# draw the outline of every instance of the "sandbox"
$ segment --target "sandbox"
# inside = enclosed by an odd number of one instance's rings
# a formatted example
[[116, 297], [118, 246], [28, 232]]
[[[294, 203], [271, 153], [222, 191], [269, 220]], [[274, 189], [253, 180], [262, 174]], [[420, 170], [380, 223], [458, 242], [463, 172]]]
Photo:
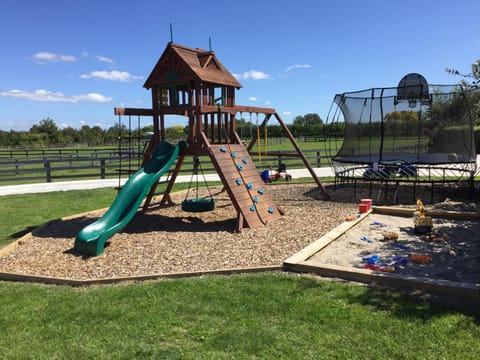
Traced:
[[[480, 297], [480, 240], [478, 236], [480, 229], [480, 214], [449, 211], [430, 211], [434, 225], [432, 231], [425, 233], [416, 233], [412, 217], [414, 209], [391, 207], [373, 207], [373, 209], [352, 221], [346, 221], [316, 241], [284, 261], [285, 268], [293, 271], [312, 272], [320, 275], [376, 284], [425, 290], [436, 293]], [[395, 240], [389, 239], [390, 234], [395, 234]]]

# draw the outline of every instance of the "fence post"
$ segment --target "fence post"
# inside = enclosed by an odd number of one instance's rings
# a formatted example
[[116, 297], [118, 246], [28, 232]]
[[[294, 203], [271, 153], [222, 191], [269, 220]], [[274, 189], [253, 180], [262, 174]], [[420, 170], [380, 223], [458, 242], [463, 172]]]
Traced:
[[51, 164], [49, 160], [45, 159], [44, 162], [44, 166], [46, 174], [46, 179], [47, 183], [51, 182]]
[[321, 160], [320, 153], [318, 150], [316, 153], [317, 163], [317, 167], [321, 167]]
[[100, 164], [100, 177], [101, 179], [105, 179], [106, 172], [105, 167], [105, 159], [101, 159]]

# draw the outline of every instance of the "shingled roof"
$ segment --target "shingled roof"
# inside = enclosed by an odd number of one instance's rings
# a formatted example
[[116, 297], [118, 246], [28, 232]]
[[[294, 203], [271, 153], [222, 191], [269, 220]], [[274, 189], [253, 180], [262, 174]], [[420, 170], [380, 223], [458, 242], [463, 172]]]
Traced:
[[148, 89], [165, 83], [171, 83], [172, 79], [168, 76], [175, 72], [180, 77], [179, 81], [196, 80], [221, 85], [232, 86], [240, 89], [242, 86], [235, 78], [221, 63], [216, 57], [214, 52], [196, 48], [191, 48], [173, 43], [169, 43], [143, 86]]

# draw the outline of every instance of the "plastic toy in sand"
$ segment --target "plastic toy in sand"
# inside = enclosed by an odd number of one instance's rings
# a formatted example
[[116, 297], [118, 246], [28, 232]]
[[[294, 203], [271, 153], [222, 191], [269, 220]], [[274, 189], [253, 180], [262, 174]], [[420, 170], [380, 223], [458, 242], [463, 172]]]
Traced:
[[426, 214], [424, 206], [421, 200], [417, 198], [416, 205], [417, 203], [417, 208], [413, 215], [414, 226], [414, 230], [416, 234], [424, 234], [432, 231], [433, 225], [432, 219], [430, 216], [426, 216]]
[[382, 261], [382, 258], [377, 254], [372, 254], [372, 255], [362, 258], [362, 261], [365, 263], [363, 268], [375, 271], [386, 272], [397, 272], [401, 266], [407, 265], [408, 261], [407, 257], [401, 256], [396, 256], [386, 261]]
[[413, 253], [410, 256], [410, 257], [413, 262], [420, 263], [430, 263], [432, 259], [431, 256], [423, 254]]

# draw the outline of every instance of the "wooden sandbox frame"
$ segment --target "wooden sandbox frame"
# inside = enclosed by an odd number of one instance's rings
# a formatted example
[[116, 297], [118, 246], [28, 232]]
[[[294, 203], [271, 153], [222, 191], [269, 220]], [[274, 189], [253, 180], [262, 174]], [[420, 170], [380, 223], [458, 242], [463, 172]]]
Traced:
[[[381, 272], [347, 266], [309, 262], [309, 259], [361, 222], [368, 218], [370, 214], [382, 214], [396, 216], [412, 216], [414, 209], [382, 206], [374, 206], [369, 211], [361, 215], [353, 221], [346, 221], [303, 249], [284, 261], [284, 269], [289, 271], [305, 273], [313, 273], [322, 276], [369, 284], [374, 284], [391, 288], [397, 288], [413, 290], [419, 290], [440, 295], [465, 297], [480, 300], [480, 284], [476, 284], [446, 280], [432, 279], [426, 277], [402, 276], [401, 274]], [[480, 221], [480, 213], [465, 213], [450, 211], [426, 211], [426, 214], [434, 218]]]

